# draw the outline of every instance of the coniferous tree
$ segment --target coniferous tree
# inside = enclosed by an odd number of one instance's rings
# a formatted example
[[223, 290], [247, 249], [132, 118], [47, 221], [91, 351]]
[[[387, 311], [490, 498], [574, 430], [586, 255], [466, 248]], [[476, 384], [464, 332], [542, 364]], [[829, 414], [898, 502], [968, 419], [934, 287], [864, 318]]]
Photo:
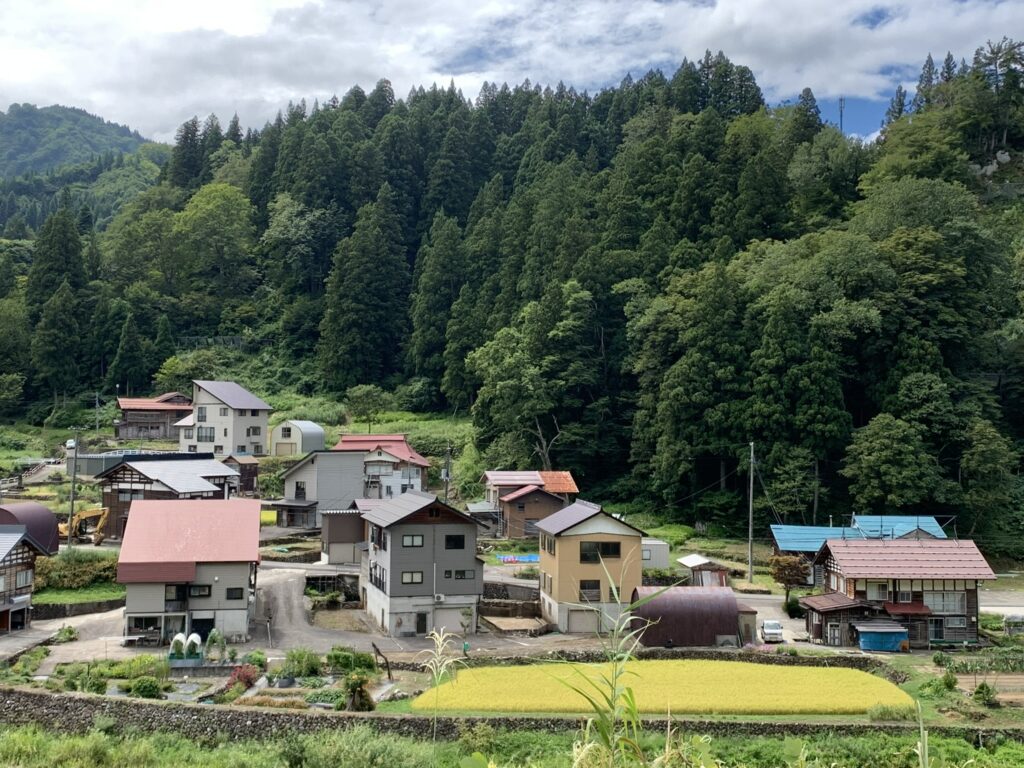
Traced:
[[191, 189], [198, 185], [203, 166], [203, 151], [200, 127], [198, 117], [193, 117], [181, 125], [176, 133], [175, 142], [168, 165], [168, 180], [172, 185], [185, 189]]
[[906, 111], [906, 92], [901, 84], [898, 84], [895, 92], [886, 111], [883, 126], [888, 125], [898, 120]]
[[821, 130], [823, 126], [820, 115], [820, 111], [813, 93], [810, 88], [804, 88], [801, 92], [793, 111], [792, 125], [790, 129], [790, 140], [793, 145], [798, 145], [812, 140], [815, 135]]
[[70, 208], [63, 207], [47, 219], [40, 230], [35, 243], [35, 250], [26, 285], [25, 297], [30, 323], [35, 324], [45, 303], [50, 299], [65, 280], [73, 294], [85, 284], [85, 273], [82, 261], [82, 245], [78, 230], [76, 218]]
[[125, 394], [137, 393], [147, 380], [150, 369], [146, 361], [142, 343], [133, 313], [129, 312], [122, 326], [117, 351], [108, 371], [107, 376], [109, 386], [121, 385]]
[[230, 141], [239, 146], [243, 143], [243, 139], [244, 137], [240, 127], [240, 123], [238, 113], [234, 113], [224, 134], [224, 139]]
[[69, 282], [65, 279], [42, 307], [41, 315], [32, 336], [31, 357], [39, 382], [52, 392], [56, 406], [59, 394], [65, 394], [78, 383], [78, 367], [77, 362], [80, 345], [80, 327], [77, 319], [75, 296]]
[[400, 369], [401, 349], [407, 328], [409, 279], [399, 218], [394, 208], [393, 194], [388, 185], [384, 184], [375, 202], [360, 208], [353, 234], [340, 242], [335, 252], [334, 263], [327, 285], [326, 308], [320, 328], [321, 334], [317, 355], [322, 378], [327, 386], [336, 391], [343, 391], [354, 385], [379, 383]]
[[947, 52], [940, 73], [940, 81], [944, 83], [950, 82], [957, 76], [957, 64], [952, 52]]
[[161, 314], [158, 320], [157, 327], [157, 333], [152, 352], [152, 362], [151, 369], [156, 369], [166, 360], [176, 353], [176, 346], [169, 318], [166, 314]]
[[934, 87], [940, 79], [934, 63], [931, 54], [929, 53], [923, 66], [915, 93], [910, 108], [912, 112], [918, 112], [923, 109], [930, 103]]

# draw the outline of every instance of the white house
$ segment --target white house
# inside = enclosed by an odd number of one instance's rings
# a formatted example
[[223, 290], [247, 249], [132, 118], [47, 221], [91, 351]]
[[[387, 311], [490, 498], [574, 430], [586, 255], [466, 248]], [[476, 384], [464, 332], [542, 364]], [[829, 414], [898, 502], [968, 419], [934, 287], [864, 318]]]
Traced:
[[266, 402], [246, 390], [235, 382], [225, 381], [198, 381], [193, 381], [193, 409], [191, 414], [175, 424], [179, 435], [179, 448], [180, 452], [203, 453], [211, 452], [217, 455], [264, 455], [268, 432], [268, 418], [272, 409]]
[[362, 456], [364, 485], [360, 498], [376, 498], [381, 499], [394, 498], [408, 491], [419, 491], [427, 488], [426, 471], [430, 463], [410, 446], [405, 435], [343, 435], [332, 451]]
[[325, 437], [323, 428], [314, 422], [306, 420], [287, 420], [277, 425], [271, 430], [270, 443], [270, 451], [273, 456], [303, 455], [316, 451], [322, 451], [325, 447]]

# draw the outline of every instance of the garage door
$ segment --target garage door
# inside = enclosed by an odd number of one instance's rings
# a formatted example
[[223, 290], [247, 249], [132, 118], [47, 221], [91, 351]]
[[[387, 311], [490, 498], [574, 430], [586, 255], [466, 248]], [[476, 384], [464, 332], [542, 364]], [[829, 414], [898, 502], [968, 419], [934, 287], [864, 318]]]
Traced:
[[568, 633], [584, 633], [597, 634], [599, 626], [599, 612], [592, 610], [570, 610], [568, 618]]
[[458, 608], [434, 608], [434, 630], [439, 631], [443, 628], [449, 632], [461, 634], [463, 630], [461, 624], [461, 610]]
[[276, 455], [281, 456], [294, 455], [296, 451], [296, 443], [292, 442], [278, 442], [275, 446]]

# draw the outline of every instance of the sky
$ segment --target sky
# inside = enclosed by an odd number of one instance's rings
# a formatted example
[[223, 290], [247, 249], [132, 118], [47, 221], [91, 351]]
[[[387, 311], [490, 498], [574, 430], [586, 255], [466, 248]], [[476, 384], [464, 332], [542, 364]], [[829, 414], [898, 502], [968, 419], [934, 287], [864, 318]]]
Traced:
[[454, 81], [467, 97], [476, 97], [482, 82], [558, 84], [594, 91], [656, 66], [670, 76], [684, 57], [699, 58], [706, 49], [723, 50], [732, 61], [751, 67], [770, 105], [794, 99], [803, 87], [812, 87], [825, 119], [838, 124], [838, 97], [845, 96], [844, 130], [864, 137], [875, 133], [897, 82], [912, 90], [924, 59], [930, 51], [940, 63], [948, 50], [969, 60], [977, 46], [1024, 28], [1024, 3], [1019, 0], [567, 0], [67, 0], [0, 0], [0, 110], [10, 103], [59, 104], [80, 107], [159, 140], [171, 140], [178, 125], [193, 115], [219, 114], [223, 125], [237, 111], [244, 126], [260, 126], [291, 100], [339, 97], [356, 83], [369, 91], [380, 78], [390, 79], [399, 98], [413, 86]]

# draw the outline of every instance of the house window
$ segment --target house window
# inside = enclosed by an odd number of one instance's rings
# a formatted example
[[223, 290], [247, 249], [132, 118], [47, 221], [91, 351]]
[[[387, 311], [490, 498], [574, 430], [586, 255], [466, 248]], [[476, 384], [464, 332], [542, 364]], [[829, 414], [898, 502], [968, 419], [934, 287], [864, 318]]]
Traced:
[[284, 439], [291, 439], [291, 427], [282, 427], [281, 432], [281, 437]]
[[261, 436], [261, 426], [252, 426], [247, 428], [246, 433], [247, 436]]
[[517, 503], [516, 507], [518, 512], [525, 512], [525, 503]]
[[423, 535], [403, 535], [402, 540], [402, 547], [423, 547]]
[[465, 535], [445, 535], [445, 550], [458, 550], [465, 549]]
[[190, 427], [184, 429], [184, 437], [187, 441], [193, 439], [194, 429]]
[[423, 571], [414, 571], [412, 572], [402, 572], [401, 579], [402, 584], [422, 584], [423, 580]]
[[195, 445], [189, 445], [188, 448], [188, 452], [193, 453], [197, 453], [197, 446]]
[[642, 549], [642, 561], [650, 561], [652, 558], [652, 552], [650, 548]]
[[545, 540], [543, 545], [546, 552], [551, 555], [555, 555], [556, 549], [556, 541], [554, 537], [550, 535], [544, 534], [544, 540]]
[[885, 602], [889, 600], [889, 587], [888, 582], [867, 582], [867, 600], [874, 601]]
[[951, 616], [945, 618], [944, 621], [945, 628], [966, 628], [967, 624], [967, 618], [964, 616]]
[[190, 598], [206, 597], [210, 597], [212, 593], [210, 585], [190, 585], [188, 594]]
[[924, 604], [931, 610], [933, 614], [966, 614], [966, 593], [960, 592], [924, 592]]
[[201, 443], [207, 442], [212, 443], [215, 439], [215, 429], [212, 427], [197, 427], [197, 441]]
[[912, 592], [908, 591], [900, 590], [897, 594], [897, 603], [912, 603]]
[[238, 445], [237, 448], [237, 452], [240, 453], [244, 453], [246, 449], [244, 445]]
[[219, 445], [215, 445], [214, 448], [214, 452], [215, 454], [219, 454], [223, 453], [223, 446]]
[[4, 575], [0, 575], [0, 592], [3, 592], [6, 588], [6, 584], [5, 577]]
[[435, 508], [428, 509], [428, 517], [433, 518], [440, 518], [440, 510]]
[[611, 559], [620, 558], [620, 542], [580, 542], [580, 563], [598, 563], [602, 559]]
[[226, 407], [222, 407], [219, 409], [219, 413], [221, 417], [227, 417], [229, 414], [229, 409]]
[[226, 437], [228, 436], [228, 429], [225, 427], [223, 430], [223, 436]]
[[257, 409], [251, 409], [250, 412], [250, 416], [253, 417], [259, 417], [260, 413], [261, 412]]
[[445, 570], [444, 573], [444, 578], [447, 579], [451, 579], [453, 574], [453, 570]]
[[454, 570], [454, 578], [457, 580], [471, 580], [475, 578], [475, 573], [474, 569], [470, 569], [466, 570]]
[[135, 500], [139, 500], [144, 498], [143, 491], [139, 490], [118, 490], [118, 502], [129, 502]]
[[409, 486], [406, 484], [402, 484], [401, 487], [401, 493], [405, 493], [409, 490]]
[[601, 598], [600, 580], [581, 580], [579, 590], [579, 602], [600, 602]]
[[32, 586], [34, 573], [33, 569], [26, 569], [17, 572], [15, 579], [15, 589]]
[[392, 488], [389, 484], [385, 489], [386, 495], [389, 499], [393, 497], [393, 490]]
[[196, 422], [207, 422], [206, 406], [198, 406], [196, 410]]
[[240, 600], [244, 599], [244, 592], [243, 588], [239, 587], [230, 587], [226, 589], [226, 600]]

